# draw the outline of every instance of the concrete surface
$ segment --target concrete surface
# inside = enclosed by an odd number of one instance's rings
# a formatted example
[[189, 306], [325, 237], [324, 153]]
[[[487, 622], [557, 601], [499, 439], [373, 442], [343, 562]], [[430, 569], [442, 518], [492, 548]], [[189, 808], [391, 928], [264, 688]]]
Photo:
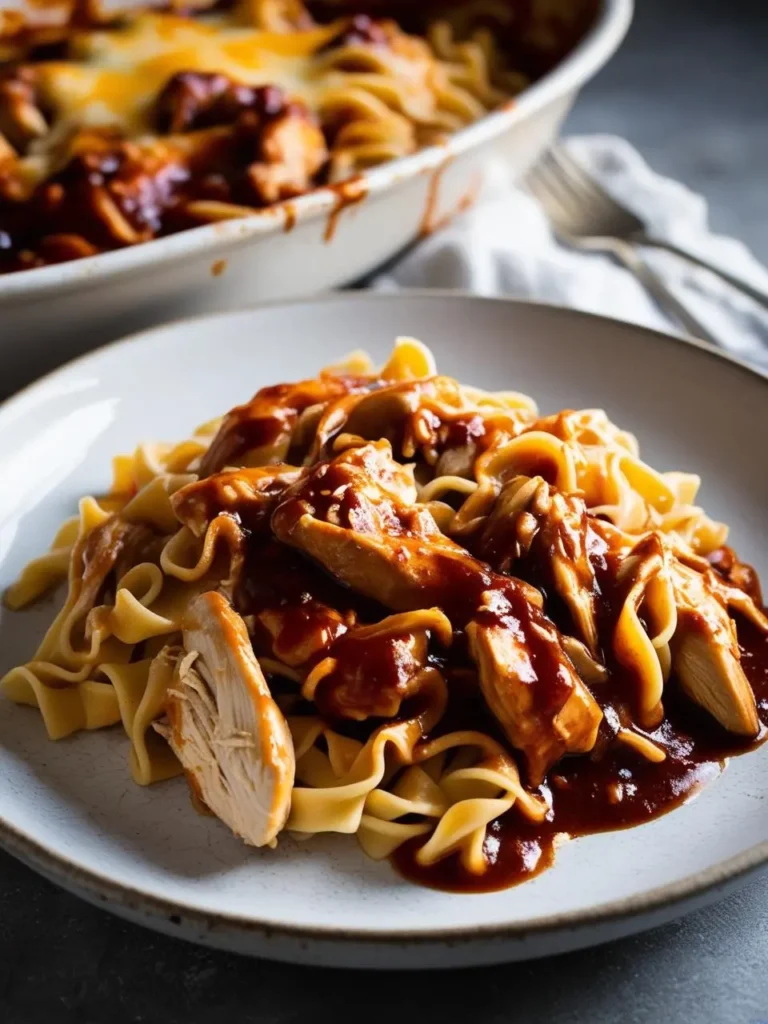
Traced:
[[742, 238], [764, 262], [768, 262], [768, 4], [763, 0], [637, 0], [635, 21], [624, 46], [612, 63], [586, 88], [565, 129], [574, 133], [604, 132], [622, 135], [632, 141], [655, 169], [684, 182], [709, 198], [713, 229]]

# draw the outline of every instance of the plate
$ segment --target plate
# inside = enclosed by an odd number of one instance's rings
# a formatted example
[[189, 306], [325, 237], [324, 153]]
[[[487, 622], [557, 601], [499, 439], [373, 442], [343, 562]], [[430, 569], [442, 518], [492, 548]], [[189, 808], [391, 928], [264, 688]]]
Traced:
[[[538, 956], [601, 942], [659, 923], [729, 890], [768, 859], [768, 747], [733, 761], [724, 775], [676, 812], [638, 828], [580, 839], [560, 848], [554, 868], [519, 887], [493, 894], [451, 895], [404, 882], [388, 864], [368, 861], [351, 836], [328, 836], [301, 843], [286, 838], [275, 852], [243, 847], [218, 821], [195, 815], [181, 780], [142, 790], [129, 780], [125, 738], [118, 729], [48, 743], [36, 712], [0, 703], [0, 843], [57, 883], [134, 921], [196, 941], [264, 957], [335, 966], [420, 967], [481, 964]], [[704, 507], [731, 525], [733, 543], [768, 581], [768, 477], [762, 470], [768, 437], [768, 385], [766, 378], [706, 348], [609, 320], [542, 306], [445, 294], [361, 295], [341, 295], [169, 325], [101, 349], [42, 380], [0, 408], [0, 584], [7, 586], [28, 558], [41, 551], [82, 493], [103, 491], [109, 479], [111, 454], [132, 449], [140, 439], [185, 437], [194, 426], [246, 399], [261, 385], [308, 375], [358, 346], [382, 360], [396, 334], [413, 334], [434, 348], [440, 370], [482, 387], [521, 389], [537, 398], [543, 411], [598, 406], [639, 437], [645, 458], [660, 469], [684, 468], [702, 474]], [[50, 601], [26, 613], [0, 613], [0, 671], [28, 658], [52, 613]]]

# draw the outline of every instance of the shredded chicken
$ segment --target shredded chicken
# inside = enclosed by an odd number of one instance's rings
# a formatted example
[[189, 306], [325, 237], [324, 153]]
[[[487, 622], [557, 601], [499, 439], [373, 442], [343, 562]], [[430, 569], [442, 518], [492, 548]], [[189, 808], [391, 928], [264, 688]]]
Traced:
[[339, 581], [397, 611], [411, 611], [436, 606], [442, 608], [455, 629], [466, 630], [478, 665], [483, 693], [512, 743], [527, 755], [531, 780], [538, 782], [552, 763], [567, 752], [581, 752], [592, 748], [602, 716], [599, 707], [575, 671], [564, 650], [559, 632], [543, 613], [540, 593], [521, 581], [497, 575], [440, 532], [428, 510], [415, 503], [416, 491], [411, 474], [394, 460], [388, 442], [378, 442], [353, 449], [317, 466], [289, 490], [272, 517], [272, 528], [279, 539], [315, 559]]
[[276, 465], [218, 473], [195, 481], [176, 492], [171, 499], [173, 509], [180, 521], [190, 528], [196, 536], [202, 536], [212, 520], [221, 513], [236, 515], [252, 531], [268, 521], [277, 501], [288, 485], [295, 482], [300, 475], [300, 470], [290, 466]]
[[331, 406], [318, 424], [315, 443], [311, 455], [313, 461], [328, 455], [329, 442], [342, 431], [365, 440], [388, 440], [396, 452], [409, 459], [420, 453], [428, 464], [436, 466], [436, 474], [470, 477], [478, 454], [494, 440], [515, 435], [522, 427], [523, 416], [510, 410], [485, 411], [481, 417], [455, 380], [444, 376], [433, 376], [426, 379], [401, 381], [353, 397], [347, 402]]
[[673, 571], [673, 583], [678, 611], [678, 624], [673, 643], [673, 664], [684, 690], [694, 701], [702, 706], [727, 730], [740, 735], [756, 736], [760, 728], [754, 694], [742, 668], [735, 626], [723, 597], [729, 591], [725, 585], [719, 585], [712, 572], [701, 573], [678, 562]]
[[242, 465], [255, 466], [273, 465], [286, 461], [302, 414], [352, 392], [366, 390], [369, 385], [369, 378], [344, 376], [331, 373], [322, 373], [319, 377], [294, 384], [283, 384], [262, 388], [251, 401], [230, 411], [224, 419], [216, 436], [201, 462], [200, 475], [206, 477], [226, 467]]
[[111, 516], [85, 536], [73, 553], [73, 564], [83, 566], [77, 578], [79, 586], [78, 600], [83, 608], [92, 606], [111, 574], [119, 577], [121, 568], [141, 561], [143, 555], [156, 539], [152, 531], [144, 525], [129, 523], [117, 516]]
[[596, 580], [589, 554], [590, 536], [587, 509], [582, 498], [557, 492], [541, 477], [519, 477], [513, 479], [503, 488], [487, 520], [477, 551], [496, 569], [503, 572], [513, 571], [518, 558], [526, 558], [533, 563], [533, 570], [545, 587], [552, 586], [567, 607], [577, 631], [593, 656], [598, 655], [598, 639], [595, 609]]
[[247, 843], [256, 846], [273, 845], [288, 817], [295, 771], [295, 760], [291, 735], [286, 722], [271, 694], [251, 647], [244, 622], [220, 593], [206, 592], [191, 602], [183, 623], [184, 655], [178, 663], [176, 683], [167, 698], [167, 740], [182, 763], [194, 794]]

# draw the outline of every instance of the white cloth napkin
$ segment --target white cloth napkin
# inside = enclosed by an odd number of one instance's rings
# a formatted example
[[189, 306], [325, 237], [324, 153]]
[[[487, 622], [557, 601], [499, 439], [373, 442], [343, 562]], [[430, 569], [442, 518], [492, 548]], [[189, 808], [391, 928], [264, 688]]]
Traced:
[[[606, 257], [570, 251], [556, 242], [540, 206], [526, 193], [511, 185], [505, 166], [494, 165], [480, 205], [422, 243], [390, 271], [372, 282], [377, 290], [393, 290], [404, 287], [464, 289], [480, 295], [502, 295], [539, 300], [614, 317], [663, 330], [680, 331], [655, 304], [632, 275]], [[768, 287], [768, 272], [740, 241], [710, 233], [706, 200], [681, 184], [654, 173], [628, 141], [613, 136], [587, 136], [567, 140], [572, 153], [611, 192], [643, 218], [655, 235], [681, 243], [757, 283]], [[768, 369], [768, 312], [711, 274], [665, 252], [644, 250], [650, 263], [730, 352]]]

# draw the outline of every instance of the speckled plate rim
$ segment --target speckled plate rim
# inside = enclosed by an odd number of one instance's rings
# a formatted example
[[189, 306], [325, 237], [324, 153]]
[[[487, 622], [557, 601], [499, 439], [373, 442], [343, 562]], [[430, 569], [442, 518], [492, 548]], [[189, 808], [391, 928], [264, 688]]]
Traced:
[[[676, 882], [658, 886], [631, 897], [599, 903], [588, 909], [555, 914], [525, 922], [423, 930], [395, 929], [358, 931], [334, 926], [301, 926], [221, 912], [206, 912], [184, 901], [164, 899], [136, 888], [118, 883], [107, 875], [83, 867], [44, 844], [0, 815], [0, 846], [43, 876], [93, 903], [118, 913], [138, 914], [145, 925], [167, 931], [166, 922], [187, 924], [200, 930], [193, 940], [233, 949], [232, 944], [210, 938], [211, 929], [272, 939], [280, 936], [290, 940], [332, 942], [338, 945], [421, 947], [436, 943], [454, 946], [487, 941], [510, 942], [569, 934], [619, 921], [632, 922], [632, 926], [602, 938], [569, 941], [565, 948], [597, 943], [647, 928], [718, 898], [745, 883], [751, 875], [768, 866], [768, 841], [761, 842], [734, 856]], [[407, 289], [394, 293], [332, 293], [286, 302], [263, 303], [248, 310], [178, 320], [172, 326], [204, 322], [217, 323], [246, 312], [322, 303], [344, 303], [346, 298], [375, 303], [406, 297], [462, 302], [467, 301], [506, 304], [512, 308], [541, 307], [564, 320], [579, 318], [635, 330], [665, 344], [677, 345], [730, 365], [768, 386], [768, 375], [739, 358], [701, 341], [668, 334], [613, 318], [547, 304], [500, 297], [481, 297], [465, 291], [444, 289]], [[31, 392], [106, 350], [151, 342], [153, 334], [172, 325], [166, 324], [119, 339], [69, 361], [0, 403], [0, 414], [6, 414]], [[510, 959], [501, 953], [476, 961], [490, 963]]]

